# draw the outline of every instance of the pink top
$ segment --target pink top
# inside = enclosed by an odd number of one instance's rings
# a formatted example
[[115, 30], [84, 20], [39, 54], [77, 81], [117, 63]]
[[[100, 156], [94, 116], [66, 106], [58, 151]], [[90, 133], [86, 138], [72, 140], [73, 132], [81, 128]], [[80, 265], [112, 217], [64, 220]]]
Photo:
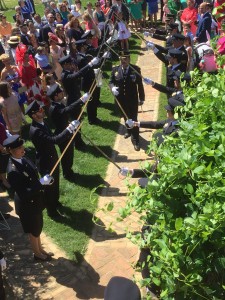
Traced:
[[[193, 7], [192, 8], [188, 8], [188, 7], [184, 9], [182, 14], [181, 17], [181, 22], [184, 23], [189, 23], [191, 27], [191, 32], [195, 35], [197, 30], [197, 26], [195, 25], [195, 21], [197, 21], [197, 9]], [[186, 35], [185, 31], [184, 34]]]
[[[94, 29], [93, 22], [86, 22], [85, 27], [86, 30], [90, 30]], [[92, 40], [92, 46], [95, 48], [99, 47], [98, 46], [98, 37], [93, 37]]]

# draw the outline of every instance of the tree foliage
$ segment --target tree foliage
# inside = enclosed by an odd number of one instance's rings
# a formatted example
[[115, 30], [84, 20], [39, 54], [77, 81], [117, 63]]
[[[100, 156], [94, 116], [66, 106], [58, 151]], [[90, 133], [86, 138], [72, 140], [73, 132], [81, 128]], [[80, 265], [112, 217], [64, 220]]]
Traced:
[[181, 116], [179, 124], [180, 128], [178, 137], [167, 137], [164, 143], [158, 148], [154, 142], [149, 146], [159, 160], [157, 180], [150, 177], [148, 184], [145, 189], [138, 186], [130, 186], [130, 198], [126, 206], [121, 212], [121, 216], [125, 217], [135, 211], [140, 213], [145, 225], [150, 225], [150, 229], [144, 233], [144, 238], [140, 235], [132, 236], [132, 240], [142, 248], [148, 248], [150, 253], [146, 262], [150, 275], [150, 279], [145, 279], [143, 284], [159, 286], [159, 299], [225, 299], [225, 239], [224, 235], [225, 223], [225, 79], [225, 70], [220, 68], [217, 75], [201, 74], [196, 70], [192, 73], [192, 86], [183, 86], [186, 102], [186, 106], [180, 109]]

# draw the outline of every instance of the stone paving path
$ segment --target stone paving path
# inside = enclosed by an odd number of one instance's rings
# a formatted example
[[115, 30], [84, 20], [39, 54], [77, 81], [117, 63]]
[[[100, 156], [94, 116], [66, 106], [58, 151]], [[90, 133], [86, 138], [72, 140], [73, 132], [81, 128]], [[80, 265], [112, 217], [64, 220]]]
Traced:
[[[116, 231], [114, 233], [110, 233], [104, 228], [97, 226], [94, 227], [93, 231], [84, 260], [79, 266], [73, 262], [66, 258], [66, 254], [53, 243], [48, 237], [43, 234], [42, 239], [44, 246], [47, 245], [47, 249], [55, 253], [54, 260], [43, 264], [39, 263], [34, 263], [32, 258], [28, 240], [22, 229], [18, 218], [13, 211], [9, 213], [14, 217], [9, 219], [11, 230], [0, 231], [0, 240], [1, 244], [0, 248], [5, 252], [8, 260], [8, 268], [6, 272], [7, 282], [9, 286], [7, 299], [15, 300], [20, 299], [27, 300], [32, 299], [52, 299], [59, 300], [90, 299], [103, 299], [104, 289], [111, 277], [116, 276], [123, 276], [132, 279], [135, 274], [132, 265], [137, 261], [139, 253], [137, 247], [130, 242], [126, 237], [126, 230], [128, 229], [133, 232], [139, 231], [141, 227], [138, 219], [138, 215], [134, 213], [133, 215], [122, 222], [116, 222], [118, 208], [124, 206], [127, 199], [127, 194], [126, 180], [122, 180], [118, 175], [118, 170], [113, 164], [109, 164], [107, 175], [105, 181], [109, 183], [109, 187], [105, 188], [99, 200], [99, 207], [103, 207], [112, 200], [114, 204], [114, 208], [112, 212], [106, 214], [100, 211], [96, 214], [107, 227], [113, 222], [112, 228]], [[121, 125], [115, 142], [113, 158], [120, 166], [128, 166], [129, 168], [140, 167], [140, 162], [150, 158], [146, 154], [144, 149], [146, 149], [152, 133], [150, 130], [141, 129], [140, 132], [141, 137], [140, 142], [142, 150], [139, 152], [134, 151], [130, 139], [125, 140], [123, 136], [125, 130], [123, 125]], [[137, 63], [141, 68], [143, 75], [160, 83], [162, 65], [152, 52], [148, 51], [142, 51]], [[146, 100], [143, 106], [143, 111], [139, 111], [139, 120], [157, 120], [158, 102], [159, 93], [150, 86], [145, 86]], [[7, 193], [0, 193], [1, 202], [7, 202]], [[9, 211], [11, 210], [12, 202], [9, 202]], [[138, 179], [132, 179], [133, 182]]]

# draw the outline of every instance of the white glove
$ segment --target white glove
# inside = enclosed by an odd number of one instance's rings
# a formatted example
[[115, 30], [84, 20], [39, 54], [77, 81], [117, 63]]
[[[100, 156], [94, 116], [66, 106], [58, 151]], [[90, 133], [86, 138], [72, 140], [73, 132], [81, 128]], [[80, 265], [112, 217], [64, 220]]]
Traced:
[[75, 120], [71, 122], [66, 129], [71, 133], [75, 133], [74, 132], [78, 127], [80, 124], [81, 123], [77, 120]]
[[131, 130], [134, 126], [134, 124], [135, 122], [131, 119], [128, 119], [125, 123]]
[[98, 64], [100, 60], [98, 57], [93, 58], [88, 64], [90, 67], [94, 67], [93, 66]]
[[73, 126], [74, 126], [74, 130], [75, 130], [79, 127], [80, 123], [80, 121], [78, 120], [74, 120], [69, 124]]
[[145, 84], [149, 85], [153, 85], [154, 82], [149, 78], [144, 78], [143, 80]]
[[130, 171], [128, 167], [122, 167], [119, 172], [122, 176], [127, 176], [128, 174], [132, 174], [132, 173], [131, 169]]
[[155, 48], [155, 47], [154, 43], [150, 42], [147, 42], [146, 45], [148, 49], [154, 50]]
[[114, 87], [116, 86], [112, 87], [112, 92], [114, 96], [118, 96], [119, 94], [119, 87]]
[[80, 98], [83, 103], [86, 103], [88, 100], [90, 96], [90, 93], [86, 93]]
[[142, 34], [146, 37], [147, 37], [151, 34], [150, 33], [146, 31]]
[[54, 180], [52, 176], [48, 174], [47, 173], [44, 177], [40, 178], [40, 183], [43, 185], [50, 185]]
[[0, 260], [1, 271], [2, 270], [3, 272], [6, 268], [6, 261], [4, 257]]
[[111, 54], [110, 55], [110, 51], [106, 51], [106, 53], [105, 51], [102, 57], [106, 59], [109, 58], [110, 58]]

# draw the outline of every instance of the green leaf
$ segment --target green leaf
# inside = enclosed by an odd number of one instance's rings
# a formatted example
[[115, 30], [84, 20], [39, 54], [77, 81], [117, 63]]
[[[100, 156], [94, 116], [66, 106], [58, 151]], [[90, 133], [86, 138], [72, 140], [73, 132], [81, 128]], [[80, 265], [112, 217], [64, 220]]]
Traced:
[[177, 218], [175, 222], [175, 228], [177, 231], [182, 227], [183, 223], [183, 219], [181, 218]]
[[191, 194], [193, 194], [194, 190], [192, 185], [188, 183], [186, 186], [187, 187], [187, 191]]
[[205, 168], [204, 166], [199, 166], [193, 170], [193, 173], [197, 174], [201, 174]]
[[219, 91], [218, 89], [213, 89], [212, 94], [213, 97], [218, 97]]
[[153, 278], [152, 280], [155, 285], [160, 286], [161, 282], [158, 278]]
[[151, 271], [156, 273], [159, 274], [161, 273], [161, 268], [160, 268], [156, 266], [152, 266], [151, 269]]
[[161, 298], [167, 296], [168, 294], [168, 289], [164, 290], [162, 290], [161, 294], [160, 292], [160, 296]]
[[107, 211], [112, 211], [114, 207], [114, 203], [112, 202], [110, 202], [107, 206]]

